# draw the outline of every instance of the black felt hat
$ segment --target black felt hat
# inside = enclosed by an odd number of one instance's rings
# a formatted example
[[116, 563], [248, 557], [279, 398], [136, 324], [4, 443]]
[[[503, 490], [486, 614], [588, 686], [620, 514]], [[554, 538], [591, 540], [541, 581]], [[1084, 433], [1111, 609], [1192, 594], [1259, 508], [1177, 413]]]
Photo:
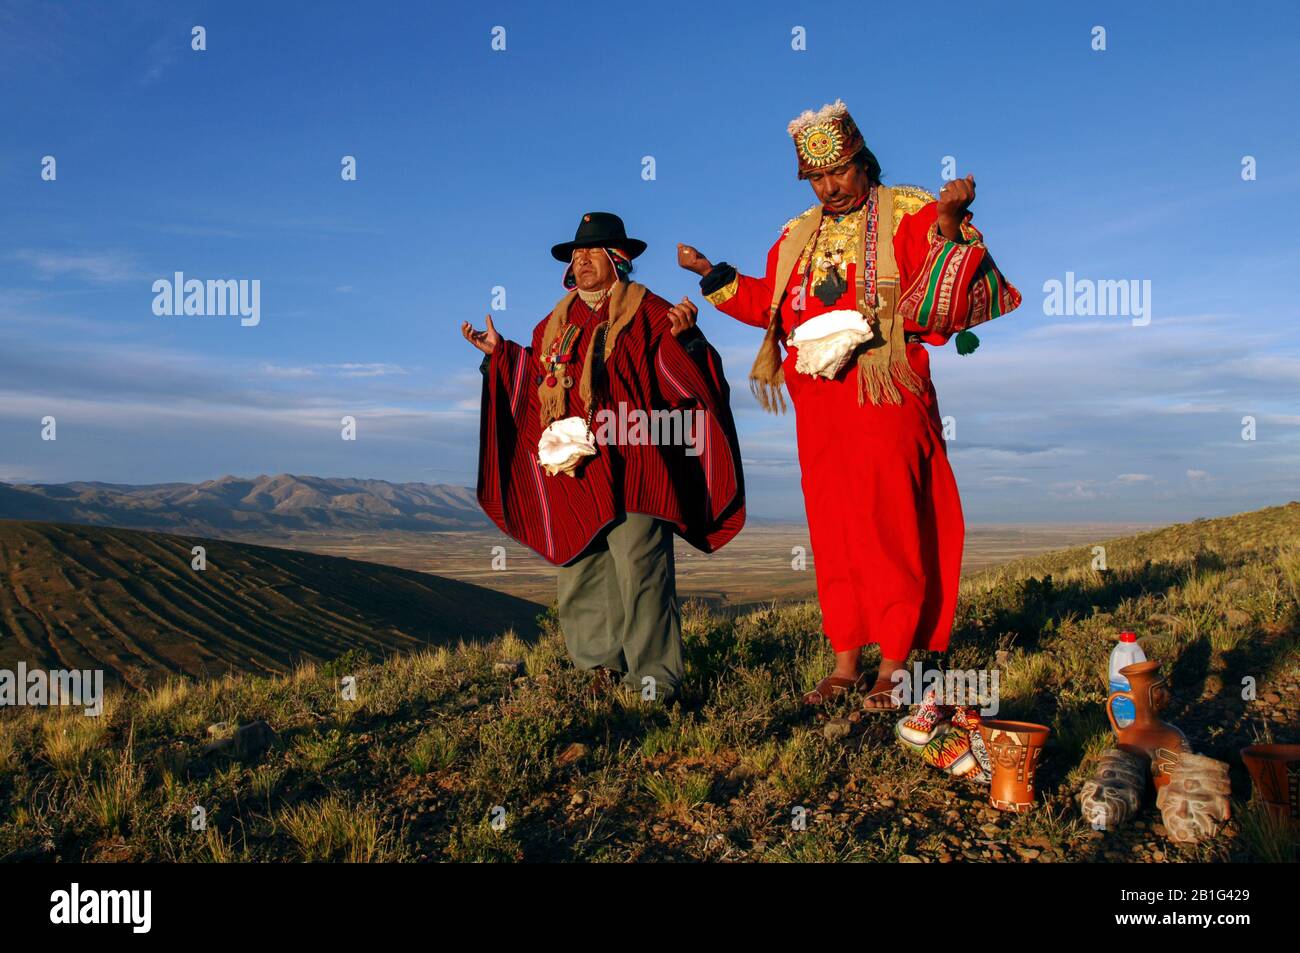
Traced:
[[607, 212], [591, 212], [584, 215], [578, 226], [574, 240], [552, 246], [552, 255], [556, 260], [566, 263], [571, 261], [573, 250], [577, 248], [589, 248], [598, 247], [623, 249], [630, 259], [634, 259], [644, 252], [647, 246], [644, 241], [627, 237], [624, 224], [619, 216]]

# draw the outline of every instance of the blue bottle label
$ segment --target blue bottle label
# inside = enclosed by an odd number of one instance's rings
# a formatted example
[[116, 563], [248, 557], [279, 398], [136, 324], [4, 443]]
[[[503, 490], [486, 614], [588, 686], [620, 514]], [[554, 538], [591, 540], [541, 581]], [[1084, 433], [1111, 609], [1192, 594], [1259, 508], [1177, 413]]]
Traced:
[[[1115, 698], [1111, 704], [1111, 709], [1116, 721], [1121, 727], [1125, 727], [1133, 722], [1136, 716], [1135, 706], [1129, 698]], [[1119, 691], [1128, 691], [1130, 687], [1126, 679], [1110, 679], [1109, 684], [1109, 691], [1113, 693]]]

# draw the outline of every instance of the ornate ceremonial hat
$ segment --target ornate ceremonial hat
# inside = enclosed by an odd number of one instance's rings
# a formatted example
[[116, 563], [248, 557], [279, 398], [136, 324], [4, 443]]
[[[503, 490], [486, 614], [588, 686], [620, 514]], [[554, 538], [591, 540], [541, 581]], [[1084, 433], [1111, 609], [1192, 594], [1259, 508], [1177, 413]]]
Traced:
[[794, 141], [798, 162], [798, 177], [805, 180], [811, 172], [832, 168], [852, 158], [865, 148], [863, 137], [843, 102], [837, 99], [834, 103], [826, 105], [816, 112], [808, 110], [789, 123], [788, 130]]
[[578, 226], [574, 240], [553, 246], [552, 255], [556, 260], [566, 263], [570, 262], [573, 250], [577, 248], [617, 248], [625, 251], [630, 259], [634, 259], [644, 252], [647, 246], [645, 242], [627, 237], [624, 224], [619, 216], [606, 212], [591, 212], [584, 215]]

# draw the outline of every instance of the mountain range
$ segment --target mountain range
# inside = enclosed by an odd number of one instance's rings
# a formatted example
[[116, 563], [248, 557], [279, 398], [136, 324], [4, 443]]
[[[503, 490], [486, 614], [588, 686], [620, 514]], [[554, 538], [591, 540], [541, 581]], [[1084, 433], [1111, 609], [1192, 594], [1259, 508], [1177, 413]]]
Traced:
[[484, 529], [491, 525], [477, 503], [473, 488], [441, 484], [388, 482], [382, 480], [302, 476], [284, 473], [247, 478], [229, 475], [205, 482], [134, 485], [88, 482], [53, 484], [0, 484], [0, 519], [51, 521], [199, 534], [242, 532], [265, 534], [311, 531], [436, 531]]

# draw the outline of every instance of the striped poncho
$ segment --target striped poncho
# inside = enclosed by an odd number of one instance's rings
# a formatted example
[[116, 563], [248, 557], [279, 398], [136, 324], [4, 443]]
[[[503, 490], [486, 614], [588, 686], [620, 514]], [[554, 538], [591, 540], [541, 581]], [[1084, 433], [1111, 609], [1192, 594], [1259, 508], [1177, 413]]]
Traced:
[[[686, 541], [704, 552], [715, 551], [740, 532], [745, 516], [741, 460], [721, 358], [694, 327], [677, 338], [670, 333], [669, 302], [648, 292], [630, 323], [622, 330], [607, 361], [607, 392], [597, 401], [597, 413], [605, 411], [607, 443], [598, 436], [598, 452], [575, 476], [547, 475], [536, 458], [540, 433], [538, 383], [545, 371], [539, 359], [546, 319], [537, 324], [528, 348], [504, 339], [487, 360], [482, 399], [477, 497], [483, 509], [501, 530], [558, 566], [577, 558], [602, 528], [624, 512], [642, 513], [669, 521]], [[636, 412], [676, 411], [680, 421], [689, 413], [693, 444], [684, 443], [685, 431], [665, 426], [659, 436], [672, 432], [670, 442], [648, 442], [623, 423]], [[607, 318], [608, 301], [595, 313], [577, 297], [570, 306], [569, 321], [580, 329], [575, 343], [574, 366], [582, 367], [596, 327]], [[567, 416], [587, 416], [576, 386], [567, 390]]]

